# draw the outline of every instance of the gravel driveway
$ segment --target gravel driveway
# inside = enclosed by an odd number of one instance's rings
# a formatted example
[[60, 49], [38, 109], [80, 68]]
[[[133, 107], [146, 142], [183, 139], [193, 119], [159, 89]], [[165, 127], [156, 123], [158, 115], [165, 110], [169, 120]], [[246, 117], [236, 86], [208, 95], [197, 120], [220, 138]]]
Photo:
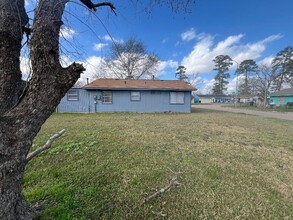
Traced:
[[220, 105], [216, 104], [213, 104], [209, 105], [194, 105], [191, 107], [196, 108], [207, 109], [211, 110], [224, 111], [236, 113], [243, 113], [247, 114], [260, 116], [265, 117], [281, 119], [293, 121], [293, 112], [274, 112], [258, 111], [245, 109], [228, 107], [223, 107]]

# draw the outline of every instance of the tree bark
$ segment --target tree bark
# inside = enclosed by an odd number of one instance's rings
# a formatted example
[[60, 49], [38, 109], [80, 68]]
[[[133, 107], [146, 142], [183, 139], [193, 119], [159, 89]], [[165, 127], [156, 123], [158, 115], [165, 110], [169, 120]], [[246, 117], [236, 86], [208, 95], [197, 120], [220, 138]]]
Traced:
[[22, 32], [22, 28], [28, 21], [28, 17], [24, 9], [24, 0], [20, 1], [2, 0], [0, 6], [0, 86], [0, 114], [11, 108], [16, 101], [20, 92], [22, 83], [21, 82], [20, 62], [19, 60], [21, 48]]
[[26, 158], [32, 144], [34, 138], [47, 118], [52, 114], [63, 96], [74, 84], [84, 69], [83, 65], [74, 63], [66, 68], [62, 68], [59, 61], [59, 34], [62, 23], [62, 16], [65, 5], [69, 0], [39, 0], [35, 13], [30, 44], [32, 71], [32, 77], [23, 96], [19, 100], [19, 96], [22, 91], [22, 84], [20, 68], [20, 57], [22, 34], [22, 26], [27, 23], [27, 17], [24, 7], [24, 0], [3, 0], [0, 7], [0, 100], [0, 214], [0, 219], [32, 219], [36, 216], [37, 212], [32, 206], [27, 203], [22, 193], [21, 183], [27, 162]]

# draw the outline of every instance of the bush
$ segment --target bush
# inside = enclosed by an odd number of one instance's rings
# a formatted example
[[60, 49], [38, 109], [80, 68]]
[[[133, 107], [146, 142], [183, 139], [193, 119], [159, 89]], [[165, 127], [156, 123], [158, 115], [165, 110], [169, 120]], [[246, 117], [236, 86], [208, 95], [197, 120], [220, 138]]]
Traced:
[[286, 108], [293, 108], [293, 102], [289, 102], [286, 104]]

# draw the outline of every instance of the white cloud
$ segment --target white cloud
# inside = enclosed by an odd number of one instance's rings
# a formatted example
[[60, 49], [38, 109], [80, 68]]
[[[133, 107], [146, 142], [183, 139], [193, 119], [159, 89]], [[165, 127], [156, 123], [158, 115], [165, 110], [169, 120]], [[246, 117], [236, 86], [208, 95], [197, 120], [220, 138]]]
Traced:
[[100, 38], [106, 41], [109, 41], [117, 43], [123, 43], [124, 42], [123, 39], [120, 39], [112, 37], [108, 35], [105, 35], [101, 37]]
[[220, 51], [225, 50], [225, 49], [230, 47], [238, 43], [244, 35], [242, 34], [241, 34], [234, 36], [230, 36], [223, 41], [221, 41], [219, 42], [214, 50], [216, 51]]
[[271, 65], [274, 58], [273, 56], [268, 56], [270, 57], [266, 57], [258, 62], [258, 64], [263, 65], [271, 66], [269, 65]]
[[[230, 78], [228, 85], [227, 83], [227, 89], [226, 93], [229, 94], [235, 94], [236, 90], [236, 80], [238, 78], [237, 84], [240, 84], [239, 83], [240, 77], [238, 76], [239, 77], [234, 76], [231, 80]], [[237, 85], [238, 86], [240, 85]]]
[[[267, 44], [283, 37], [280, 35], [272, 35], [260, 41], [253, 43], [241, 43], [241, 41], [244, 36], [243, 34], [236, 35], [234, 36], [230, 36], [225, 39], [221, 41], [216, 43], [213, 36], [205, 34], [202, 34], [201, 37], [197, 37], [198, 41], [194, 46], [192, 51], [182, 60], [181, 64], [187, 68], [187, 74], [190, 75], [197, 73], [207, 73], [213, 71], [214, 65], [213, 59], [219, 55], [228, 55], [239, 63], [246, 59], [257, 59], [261, 57], [262, 53], [266, 50]], [[237, 67], [235, 63], [233, 67]]]
[[66, 68], [68, 66], [72, 63], [71, 57], [67, 55], [64, 55], [64, 54], [60, 56], [60, 62], [62, 66], [62, 67]]
[[181, 39], [184, 41], [190, 41], [194, 39], [195, 39], [196, 35], [195, 30], [194, 28], [190, 28], [189, 30], [181, 34]]
[[109, 45], [106, 43], [98, 43], [94, 44], [93, 50], [94, 49], [96, 51], [100, 51], [105, 47]]
[[26, 57], [20, 57], [20, 68], [22, 75], [22, 79], [25, 80], [29, 80], [31, 76], [31, 66], [30, 59]]
[[[79, 86], [80, 85], [85, 85], [87, 81], [87, 77], [88, 78], [90, 82], [97, 78], [113, 78], [118, 77], [112, 72], [114, 71], [109, 71], [104, 65], [105, 58], [104, 57], [96, 56], [91, 56], [84, 61], [80, 61], [77, 63], [82, 63], [86, 69], [86, 71], [82, 74], [81, 75], [78, 81]], [[175, 75], [175, 70], [178, 66], [178, 61], [169, 60], [167, 61], [160, 61], [157, 68], [157, 72], [158, 73], [154, 74], [156, 78], [166, 73], [170, 73], [171, 68]], [[64, 57], [64, 62], [62, 63], [70, 64], [70, 60], [68, 57]]]
[[83, 64], [86, 70], [80, 77], [78, 81], [79, 84], [85, 85], [88, 77], [89, 81], [90, 82], [97, 78], [102, 77], [103, 77], [103, 70], [102, 66], [105, 58], [96, 56], [90, 56], [92, 57], [88, 57], [85, 61], [81, 62], [78, 62]]
[[281, 39], [283, 36], [284, 35], [278, 34], [276, 35], [272, 35], [268, 37], [261, 41], [261, 42], [265, 44], [265, 43], [269, 43], [273, 41]]
[[[198, 87], [197, 94], [210, 94], [214, 93], [212, 91], [215, 81], [214, 79], [209, 79], [203, 78], [205, 79], [200, 79], [200, 84], [199, 82]], [[228, 90], [224, 91], [224, 94], [235, 94], [236, 90], [236, 83], [239, 91], [239, 86], [242, 80], [244, 80], [244, 75], [242, 74], [236, 77], [235, 75], [231, 75], [232, 78], [228, 79], [228, 84], [226, 85], [227, 89]]]
[[175, 70], [178, 66], [178, 62], [177, 61], [169, 60], [167, 61], [160, 61], [157, 68], [158, 72], [156, 75], [157, 77], [161, 75], [163, 75], [167, 73], [171, 73], [170, 72], [169, 70], [171, 69], [171, 72], [173, 70], [175, 76]]
[[157, 69], [162, 70], [168, 67], [175, 68], [179, 67], [178, 66], [178, 62], [177, 61], [170, 60], [166, 61], [160, 61], [159, 64], [159, 68]]
[[60, 30], [60, 36], [62, 36], [64, 38], [68, 40], [69, 39], [73, 39], [73, 38], [76, 33], [76, 31], [68, 27], [62, 27]]
[[202, 81], [202, 83], [198, 85], [197, 89], [199, 89], [196, 92], [196, 94], [212, 94], [212, 90], [215, 80], [213, 79], [210, 80], [206, 79], [201, 79]]

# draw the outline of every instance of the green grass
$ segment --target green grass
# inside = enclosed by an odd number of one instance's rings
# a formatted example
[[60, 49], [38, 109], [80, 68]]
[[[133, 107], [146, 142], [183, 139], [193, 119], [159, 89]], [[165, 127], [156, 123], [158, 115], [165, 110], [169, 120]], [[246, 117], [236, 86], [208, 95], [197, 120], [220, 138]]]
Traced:
[[[87, 114], [55, 114], [46, 122], [34, 143], [34, 148], [44, 144], [51, 135], [64, 128], [68, 131], [54, 142], [54, 147], [35, 158], [28, 164], [23, 181], [24, 194], [31, 203], [43, 204], [44, 210], [39, 219], [236, 219], [293, 219], [293, 122], [246, 115], [196, 109], [192, 114], [141, 114], [137, 113]], [[182, 186], [162, 194], [141, 206], [141, 202], [145, 193], [152, 194], [154, 189], [162, 189], [174, 174], [170, 171], [183, 172], [177, 177]], [[165, 217], [157, 215], [161, 212], [168, 215]]]

